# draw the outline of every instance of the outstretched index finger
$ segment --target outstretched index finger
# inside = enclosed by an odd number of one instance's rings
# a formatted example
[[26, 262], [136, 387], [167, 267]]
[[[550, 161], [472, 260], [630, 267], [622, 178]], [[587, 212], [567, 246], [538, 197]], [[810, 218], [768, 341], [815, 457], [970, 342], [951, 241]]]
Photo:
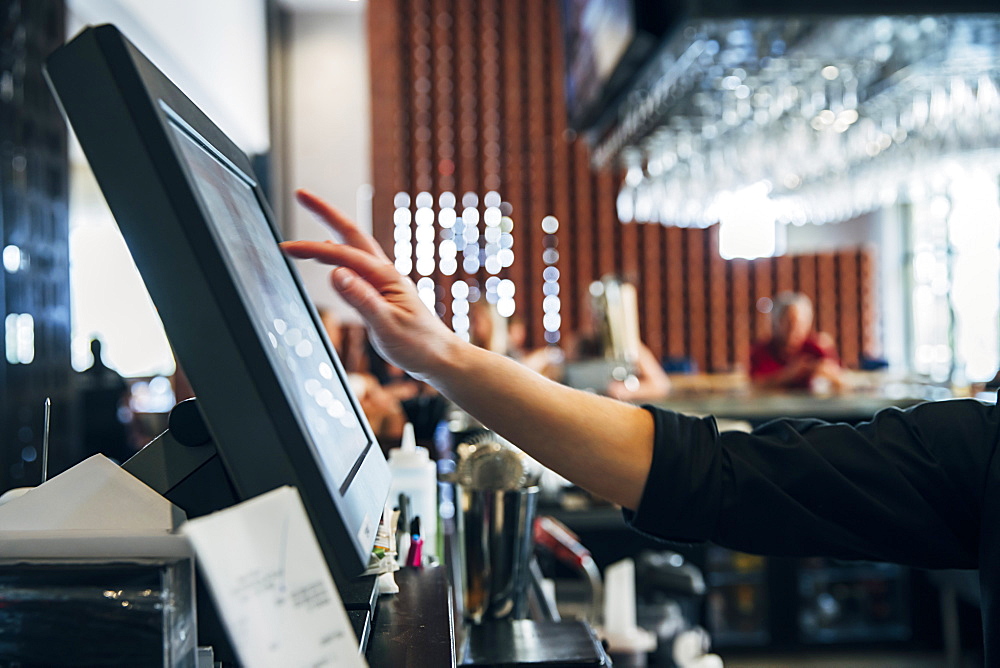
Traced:
[[299, 188], [296, 192], [296, 198], [299, 203], [319, 217], [342, 238], [344, 243], [388, 261], [387, 256], [381, 247], [372, 236], [359, 229], [357, 225], [338, 210], [307, 190]]
[[286, 254], [301, 259], [315, 259], [324, 264], [347, 267], [370, 283], [380, 291], [401, 278], [393, 264], [383, 257], [378, 258], [363, 250], [346, 245], [327, 242], [299, 241], [287, 241], [279, 244]]

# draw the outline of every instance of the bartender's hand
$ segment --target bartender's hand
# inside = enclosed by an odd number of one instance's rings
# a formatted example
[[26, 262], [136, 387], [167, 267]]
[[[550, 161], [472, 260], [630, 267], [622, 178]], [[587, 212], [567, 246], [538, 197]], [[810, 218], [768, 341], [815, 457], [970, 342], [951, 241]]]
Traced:
[[555, 471], [604, 498], [633, 509], [638, 507], [652, 460], [654, 428], [651, 414], [640, 408], [559, 385], [516, 362], [463, 341], [421, 302], [412, 281], [400, 275], [375, 240], [330, 206], [306, 191], [297, 191], [298, 201], [321, 218], [341, 237], [344, 243], [299, 241], [282, 243], [283, 250], [293, 257], [314, 259], [336, 267], [331, 273], [331, 283], [366, 321], [372, 340], [390, 361], [431, 384], [462, 408]]
[[383, 357], [421, 379], [431, 377], [451, 348], [463, 343], [419, 298], [413, 282], [400, 275], [377, 242], [334, 208], [304, 189], [296, 192], [297, 201], [324, 221], [342, 238], [344, 243], [299, 241], [289, 241], [281, 244], [284, 251], [292, 257], [314, 259], [335, 267], [330, 276], [332, 286], [368, 321], [370, 338]]

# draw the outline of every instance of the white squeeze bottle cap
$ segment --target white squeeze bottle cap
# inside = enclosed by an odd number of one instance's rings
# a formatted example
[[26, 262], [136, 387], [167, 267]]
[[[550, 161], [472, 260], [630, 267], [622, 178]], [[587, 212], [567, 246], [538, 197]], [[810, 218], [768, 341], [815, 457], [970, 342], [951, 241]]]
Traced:
[[435, 462], [430, 459], [428, 448], [416, 445], [413, 425], [409, 422], [404, 425], [400, 447], [390, 450], [388, 462], [392, 473], [392, 483], [390, 491], [390, 503], [394, 503], [400, 493], [410, 496], [410, 519], [419, 515], [423, 542], [423, 553], [428, 554], [437, 554], [436, 545], [438, 517], [437, 486], [437, 467]]
[[408, 468], [413, 467], [418, 468], [426, 465], [430, 460], [427, 448], [416, 445], [414, 428], [412, 423], [408, 422], [404, 425], [401, 440], [400, 447], [389, 451], [389, 462], [392, 467]]

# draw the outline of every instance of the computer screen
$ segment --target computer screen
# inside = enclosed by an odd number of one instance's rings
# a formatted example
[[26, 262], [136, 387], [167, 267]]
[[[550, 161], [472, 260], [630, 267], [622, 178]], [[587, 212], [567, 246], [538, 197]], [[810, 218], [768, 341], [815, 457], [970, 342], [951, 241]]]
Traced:
[[294, 267], [281, 252], [273, 217], [246, 155], [112, 25], [86, 29], [48, 58], [47, 76], [75, 132], [147, 286], [178, 359], [190, 381], [236, 498], [247, 499], [285, 484], [297, 486], [335, 579], [360, 573], [367, 562], [389, 487], [389, 469]]
[[331, 489], [339, 489], [349, 482], [353, 466], [369, 444], [369, 439], [362, 426], [360, 414], [353, 408], [348, 387], [340, 382], [333, 382], [336, 372], [331, 356], [303, 303], [301, 295], [254, 194], [248, 177], [213, 155], [209, 146], [171, 114], [175, 136], [209, 212], [210, 229], [231, 272], [238, 278], [237, 286], [252, 316], [252, 322], [278, 375], [278, 379], [310, 436], [325, 475], [340, 476], [329, 480]]

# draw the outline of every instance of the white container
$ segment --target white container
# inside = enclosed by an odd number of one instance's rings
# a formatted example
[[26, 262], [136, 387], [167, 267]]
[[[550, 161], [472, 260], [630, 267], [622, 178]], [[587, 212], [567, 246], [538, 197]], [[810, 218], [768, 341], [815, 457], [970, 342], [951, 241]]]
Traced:
[[635, 565], [632, 559], [628, 558], [610, 565], [605, 569], [604, 582], [605, 588], [604, 611], [604, 624], [601, 635], [606, 640], [614, 665], [633, 667], [647, 666], [646, 655], [656, 649], [656, 635], [636, 625]]
[[[427, 448], [416, 446], [412, 423], [406, 423], [404, 430], [400, 448], [390, 450], [388, 462], [392, 475], [392, 483], [390, 489], [389, 506], [396, 506], [400, 492], [410, 497], [410, 518], [420, 517], [421, 536], [424, 556], [437, 555], [437, 540], [439, 519], [437, 491], [437, 467], [435, 461], [431, 460]], [[405, 555], [400, 555], [400, 560], [405, 559]]]

